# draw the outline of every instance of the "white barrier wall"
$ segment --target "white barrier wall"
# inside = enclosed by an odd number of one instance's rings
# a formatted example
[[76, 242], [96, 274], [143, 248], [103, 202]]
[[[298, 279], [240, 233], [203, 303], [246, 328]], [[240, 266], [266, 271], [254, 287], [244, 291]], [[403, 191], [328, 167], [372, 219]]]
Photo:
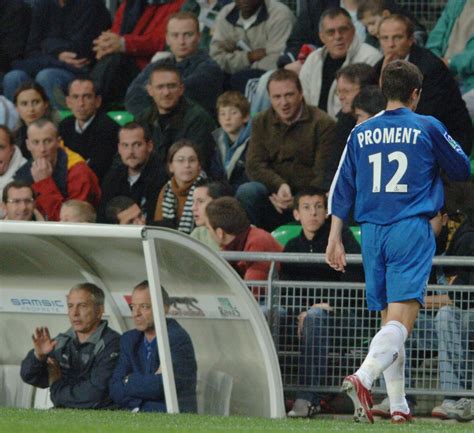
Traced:
[[[121, 227], [117, 226], [43, 223], [0, 222], [0, 346], [0, 364], [19, 364], [31, 346], [31, 335], [35, 326], [46, 324], [54, 335], [69, 328], [65, 298], [67, 291], [75, 284], [85, 281], [95, 282], [106, 291], [106, 314], [110, 325], [121, 332], [132, 327], [127, 300], [133, 286], [147, 278], [153, 287], [165, 286], [173, 301], [169, 315], [177, 319], [190, 335], [194, 345], [198, 366], [198, 404], [206, 412], [209, 378], [221, 371], [232, 385], [229, 413], [248, 416], [284, 417], [282, 384], [278, 361], [269, 330], [258, 306], [244, 283], [226, 262], [201, 243], [176, 231], [136, 226]], [[176, 398], [169, 358], [169, 347], [164, 332], [161, 291], [153, 291], [152, 299], [159, 338], [160, 350], [163, 365], [164, 383], [169, 383], [166, 394], [169, 412], [177, 412]]]

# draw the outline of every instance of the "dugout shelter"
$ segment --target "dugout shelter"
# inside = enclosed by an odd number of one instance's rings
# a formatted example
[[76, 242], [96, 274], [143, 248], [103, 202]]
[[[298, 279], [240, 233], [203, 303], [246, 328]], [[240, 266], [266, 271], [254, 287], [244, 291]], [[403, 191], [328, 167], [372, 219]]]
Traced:
[[[138, 226], [119, 226], [91, 224], [32, 223], [9, 221], [0, 221], [0, 365], [0, 379], [4, 395], [9, 392], [7, 380], [15, 382], [15, 378], [4, 374], [10, 366], [18, 366], [31, 346], [31, 334], [36, 326], [48, 326], [53, 336], [69, 328], [65, 296], [71, 287], [80, 282], [93, 282], [103, 289], [106, 295], [105, 317], [113, 329], [122, 332], [133, 327], [130, 310], [128, 304], [132, 288], [144, 279], [149, 279], [163, 375], [168, 412], [177, 413], [178, 409], [161, 293], [156, 287], [165, 286], [171, 298], [171, 306], [168, 315], [176, 319], [189, 333], [194, 345], [198, 367], [198, 412], [205, 414], [224, 414], [278, 418], [285, 416], [281, 376], [277, 356], [266, 321], [248, 288], [231, 267], [219, 255], [189, 236], [167, 229]], [[25, 395], [10, 398], [10, 402], [21, 401], [24, 406]]]

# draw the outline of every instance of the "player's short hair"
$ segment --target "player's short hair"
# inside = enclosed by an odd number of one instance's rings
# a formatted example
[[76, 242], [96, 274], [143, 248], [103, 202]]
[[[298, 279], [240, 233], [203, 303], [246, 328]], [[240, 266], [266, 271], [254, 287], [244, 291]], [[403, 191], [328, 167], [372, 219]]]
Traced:
[[[149, 290], [149, 284], [148, 280], [143, 280], [143, 281], [139, 283], [133, 288], [132, 293], [132, 294], [136, 291], [145, 290]], [[170, 304], [170, 298], [168, 293], [165, 288], [161, 285], [161, 289], [163, 301], [164, 306], [169, 306]]]
[[365, 63], [353, 63], [342, 68], [337, 71], [336, 75], [336, 79], [342, 77], [349, 81], [353, 83], [359, 84], [360, 88], [371, 85], [377, 85], [377, 77], [375, 71], [373, 67]]
[[320, 33], [321, 32], [323, 31], [323, 23], [325, 18], [329, 18], [332, 19], [336, 18], [341, 15], [347, 18], [349, 22], [351, 27], [354, 27], [352, 21], [352, 19], [349, 13], [346, 9], [339, 7], [330, 7], [332, 8], [325, 9], [321, 15], [320, 18], [318, 28]]
[[405, 15], [397, 14], [392, 14], [390, 15], [385, 17], [380, 21], [379, 28], [380, 30], [380, 28], [384, 22], [391, 20], [393, 21], [397, 21], [405, 25], [406, 31], [406, 36], [411, 39], [414, 35], [415, 30], [415, 26], [412, 20], [406, 16]]
[[110, 224], [119, 224], [118, 214], [136, 204], [138, 205], [133, 199], [127, 196], [116, 196], [107, 203], [105, 213], [105, 217], [106, 221]]
[[293, 208], [297, 210], [299, 209], [299, 206], [301, 198], [307, 196], [314, 196], [316, 195], [324, 198], [324, 205], [326, 209], [327, 207], [327, 191], [323, 189], [315, 187], [304, 187], [299, 190], [295, 195], [293, 201]]
[[80, 216], [81, 222], [88, 223], [96, 223], [96, 212], [93, 206], [89, 202], [73, 199], [65, 201], [60, 208], [65, 208], [65, 207], [74, 209], [76, 213]]
[[218, 97], [216, 104], [217, 112], [220, 108], [227, 107], [234, 107], [239, 110], [243, 117], [246, 117], [250, 112], [250, 105], [248, 100], [243, 94], [238, 91], [227, 91]]
[[417, 89], [421, 90], [423, 81], [423, 75], [417, 66], [405, 60], [395, 60], [387, 65], [382, 72], [382, 92], [387, 100], [392, 100], [399, 101], [403, 103], [407, 103], [411, 96], [413, 90]]
[[381, 89], [376, 85], [374, 86], [369, 86], [362, 88], [360, 92], [357, 94], [352, 103], [352, 111], [355, 111], [356, 108], [362, 110], [367, 113], [373, 116], [382, 110], [386, 107], [386, 99], [383, 94]]
[[150, 72], [148, 83], [151, 83], [152, 79], [152, 78], [155, 73], [166, 72], [174, 73], [178, 78], [181, 83], [182, 83], [182, 78], [180, 70], [170, 61], [166, 61], [160, 62], [154, 66], [152, 68]]
[[195, 184], [195, 188], [203, 187], [207, 188], [207, 194], [214, 200], [221, 197], [228, 196], [233, 196], [233, 190], [231, 186], [228, 182], [210, 180], [207, 178], [200, 178]]
[[93, 301], [96, 306], [103, 306], [105, 301], [105, 295], [102, 289], [96, 285], [92, 283], [84, 282], [86, 283], [80, 283], [74, 286], [70, 289], [69, 294], [74, 291], [81, 291], [79, 290], [85, 291], [90, 294]]
[[274, 81], [290, 81], [294, 83], [300, 93], [304, 92], [303, 91], [301, 82], [298, 75], [293, 71], [285, 69], [278, 69], [270, 75], [267, 84], [267, 91], [269, 94], [270, 83]]
[[12, 189], [17, 189], [26, 188], [30, 189], [33, 198], [36, 198], [36, 195], [31, 183], [23, 180], [14, 180], [10, 182], [4, 187], [2, 194], [2, 199], [3, 203], [7, 203], [7, 201], [9, 197], [9, 191]]
[[147, 126], [139, 122], [135, 121], [130, 121], [123, 125], [119, 128], [119, 135], [122, 130], [130, 130], [141, 129], [143, 132], [144, 138], [147, 142], [151, 140], [152, 140], [152, 138], [150, 130]]
[[167, 28], [170, 22], [170, 21], [174, 19], [179, 20], [191, 20], [194, 22], [196, 31], [198, 33], [200, 33], [200, 26], [198, 18], [193, 12], [187, 11], [179, 11], [170, 15], [167, 22]]
[[220, 227], [226, 234], [237, 235], [247, 230], [250, 226], [250, 222], [245, 211], [237, 199], [233, 197], [221, 197], [209, 203], [206, 208], [206, 212], [209, 224], [215, 230]]

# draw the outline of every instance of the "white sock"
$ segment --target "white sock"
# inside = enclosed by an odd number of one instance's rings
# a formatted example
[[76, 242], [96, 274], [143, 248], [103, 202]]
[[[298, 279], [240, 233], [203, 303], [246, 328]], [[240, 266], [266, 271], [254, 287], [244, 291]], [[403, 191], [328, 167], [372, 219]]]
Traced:
[[403, 324], [397, 321], [389, 321], [373, 338], [369, 348], [369, 352], [361, 366], [355, 374], [360, 378], [364, 387], [370, 390], [374, 381], [379, 377], [382, 372], [394, 362], [398, 358], [400, 349], [403, 346], [408, 334], [407, 330]]
[[405, 348], [404, 344], [399, 351], [397, 359], [383, 372], [390, 403], [390, 412], [392, 413], [396, 412], [409, 413], [409, 408], [405, 394], [405, 374], [404, 370], [405, 358]]

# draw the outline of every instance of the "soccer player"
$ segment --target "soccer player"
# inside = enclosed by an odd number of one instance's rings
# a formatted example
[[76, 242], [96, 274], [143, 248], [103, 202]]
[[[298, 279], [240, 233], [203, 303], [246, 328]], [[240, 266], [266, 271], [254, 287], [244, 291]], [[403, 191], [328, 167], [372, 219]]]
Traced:
[[388, 102], [384, 112], [355, 127], [348, 141], [330, 191], [329, 206], [332, 221], [325, 261], [336, 270], [344, 271], [346, 264], [345, 253], [341, 238], [343, 223], [354, 204], [354, 217], [362, 226], [362, 254], [366, 277], [366, 296], [369, 310], [382, 311], [382, 327], [372, 340], [365, 360], [357, 371], [344, 379], [342, 388], [352, 400], [355, 408], [354, 420], [374, 422], [370, 409], [372, 402], [370, 391], [373, 383], [383, 371], [389, 397], [392, 422], [401, 423], [409, 421], [411, 416], [405, 397], [404, 371], [405, 341], [412, 329], [423, 299], [435, 249], [435, 240], [429, 221], [442, 208], [444, 197], [440, 168], [453, 181], [463, 181], [469, 179], [469, 160], [441, 123], [434, 118], [413, 113], [420, 98], [422, 83], [422, 74], [416, 66], [403, 60], [397, 60], [386, 66], [382, 76], [382, 91]]

